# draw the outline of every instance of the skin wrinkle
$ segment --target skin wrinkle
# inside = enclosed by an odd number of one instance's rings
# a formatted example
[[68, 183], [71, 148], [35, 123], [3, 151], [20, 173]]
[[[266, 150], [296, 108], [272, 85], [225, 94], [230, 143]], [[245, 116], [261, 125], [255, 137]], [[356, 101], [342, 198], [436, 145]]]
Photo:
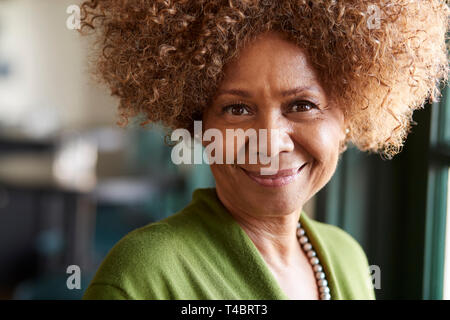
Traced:
[[[81, 3], [81, 34], [94, 34], [97, 46], [92, 47], [91, 70], [100, 82], [104, 82], [119, 99], [119, 125], [126, 126], [130, 118], [141, 117], [141, 125], [160, 122], [170, 129], [185, 128], [193, 132], [193, 119], [198, 119], [206, 109], [223, 76], [223, 67], [257, 36], [269, 30], [280, 31], [300, 47], [307, 48], [310, 59], [328, 93], [344, 111], [349, 132], [345, 142], [351, 142], [362, 151], [377, 152], [389, 159], [400, 151], [411, 128], [413, 111], [423, 107], [425, 101], [436, 102], [441, 97], [438, 83], [447, 84], [449, 71], [446, 38], [450, 10], [446, 0], [390, 0], [383, 4], [378, 0], [323, 0], [318, 3], [306, 0], [279, 0], [275, 1], [247, 0], [156, 1], [126, 0], [88, 0]], [[380, 24], [375, 27], [368, 26], [375, 18], [369, 6], [379, 6]], [[383, 98], [389, 93], [389, 103], [383, 105]]]
[[[276, 188], [262, 187], [246, 175], [242, 168], [256, 170], [260, 165], [211, 165], [220, 199], [254, 242], [289, 297], [315, 298], [316, 285], [310, 266], [295, 240], [295, 225], [304, 203], [327, 183], [336, 169], [339, 154], [350, 140], [362, 151], [377, 152], [389, 158], [400, 151], [411, 126], [413, 111], [422, 107], [427, 98], [434, 103], [439, 96], [438, 82], [447, 83], [449, 69], [445, 42], [449, 11], [445, 0], [410, 1], [406, 0], [393, 0], [380, 7], [381, 23], [376, 30], [368, 28], [368, 5], [380, 5], [379, 0], [321, 1], [321, 5], [305, 0], [279, 0], [275, 1], [243, 0], [160, 1], [122, 0], [107, 1], [89, 0], [82, 3], [82, 31], [94, 31], [98, 45], [93, 52], [93, 73], [111, 89], [111, 93], [119, 98], [120, 125], [126, 125], [131, 117], [143, 115], [142, 125], [159, 122], [171, 129], [185, 128], [193, 132], [193, 120], [203, 119], [211, 128], [280, 128], [282, 133], [279, 147], [268, 152], [280, 155], [280, 169], [308, 163], [298, 178], [289, 185]], [[289, 98], [277, 94], [282, 90], [310, 82], [325, 89], [315, 97], [300, 93], [297, 98], [318, 104], [320, 109], [308, 118], [284, 112]], [[255, 112], [241, 120], [220, 111], [223, 106], [238, 102], [245, 104]], [[242, 88], [252, 92], [251, 97], [224, 96], [213, 98], [219, 87], [228, 83], [233, 88]], [[278, 37], [270, 37], [265, 31], [274, 31]], [[349, 135], [343, 135], [343, 127], [349, 128]], [[305, 283], [300, 287], [292, 287], [292, 283]]]
[[[268, 150], [268, 155], [272, 157], [279, 156], [279, 170], [294, 168], [307, 163], [298, 177], [289, 184], [279, 187], [268, 187], [260, 185], [247, 176], [243, 170], [257, 171], [265, 165], [248, 163], [235, 165], [212, 163], [210, 167], [216, 181], [216, 191], [220, 200], [254, 243], [283, 289], [293, 299], [318, 299], [318, 293], [313, 271], [306, 256], [297, 241], [296, 228], [304, 203], [309, 199], [328, 182], [335, 170], [340, 152], [340, 143], [345, 139], [344, 118], [342, 110], [334, 105], [329, 105], [328, 96], [317, 79], [316, 73], [306, 58], [305, 51], [275, 32], [266, 32], [244, 49], [239, 58], [226, 65], [225, 77], [217, 92], [229, 90], [227, 94], [217, 95], [203, 117], [204, 130], [214, 128], [220, 130], [224, 139], [222, 155], [226, 155], [227, 138], [225, 133], [227, 129], [268, 129], [279, 129], [281, 133], [276, 150]], [[313, 108], [306, 111], [287, 112], [285, 108], [293, 101], [312, 101], [303, 91], [291, 96], [283, 96], [282, 92], [300, 86], [314, 86], [315, 98], [322, 105], [328, 107], [318, 110]], [[236, 103], [237, 100], [253, 111], [248, 114], [236, 114], [220, 111], [223, 108]], [[243, 148], [248, 149], [249, 137], [234, 149], [234, 163], [237, 163], [237, 152]], [[244, 89], [248, 94], [245, 98], [233, 89]], [[202, 141], [205, 147], [212, 142]], [[246, 149], [246, 161], [250, 154]]]

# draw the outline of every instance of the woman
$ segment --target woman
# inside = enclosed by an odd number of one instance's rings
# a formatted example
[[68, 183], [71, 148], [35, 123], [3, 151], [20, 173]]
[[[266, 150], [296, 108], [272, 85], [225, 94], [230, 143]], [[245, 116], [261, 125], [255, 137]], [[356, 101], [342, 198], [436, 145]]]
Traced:
[[[410, 128], [413, 110], [423, 106], [426, 99], [436, 100], [439, 93], [437, 81], [447, 79], [448, 69], [445, 35], [448, 25], [448, 9], [443, 0], [423, 1], [326, 1], [231, 1], [127, 1], [86, 1], [82, 6], [82, 23], [98, 36], [100, 47], [95, 49], [94, 71], [120, 100], [121, 124], [126, 124], [129, 117], [145, 115], [143, 124], [161, 122], [171, 129], [184, 128], [193, 133], [194, 120], [201, 120], [203, 130], [214, 129], [222, 134], [223, 157], [230, 151], [225, 148], [236, 141], [225, 134], [227, 130], [250, 129], [279, 133], [267, 139], [267, 147], [250, 148], [248, 136], [232, 148], [233, 163], [211, 163], [210, 167], [216, 181], [216, 188], [195, 190], [191, 204], [175, 215], [131, 232], [115, 245], [103, 262], [85, 293], [84, 299], [375, 299], [367, 258], [360, 245], [346, 232], [336, 227], [313, 220], [302, 211], [303, 205], [331, 179], [340, 155], [350, 140], [362, 150], [376, 152], [390, 158], [399, 151]], [[278, 163], [276, 171], [262, 174], [268, 163], [248, 161], [252, 154], [264, 155]], [[241, 151], [246, 156], [243, 164], [235, 160]], [[203, 140], [205, 148], [213, 142]]]

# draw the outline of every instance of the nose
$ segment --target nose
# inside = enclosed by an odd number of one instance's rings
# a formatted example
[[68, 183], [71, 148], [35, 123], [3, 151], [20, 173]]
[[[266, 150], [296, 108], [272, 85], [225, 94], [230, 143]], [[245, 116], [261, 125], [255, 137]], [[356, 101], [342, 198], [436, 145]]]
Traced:
[[292, 152], [294, 149], [294, 142], [291, 137], [290, 131], [290, 127], [287, 120], [276, 110], [270, 110], [261, 114], [257, 122], [257, 129], [259, 138], [258, 149], [258, 155], [272, 159], [284, 153]]

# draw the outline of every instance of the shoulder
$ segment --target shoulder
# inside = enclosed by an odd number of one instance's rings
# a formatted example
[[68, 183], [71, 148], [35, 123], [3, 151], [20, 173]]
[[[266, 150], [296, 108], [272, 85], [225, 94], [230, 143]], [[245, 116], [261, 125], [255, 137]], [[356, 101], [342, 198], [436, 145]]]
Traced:
[[[125, 260], [120, 262], [123, 265], [144, 261], [148, 264], [148, 259], [153, 258], [154, 255], [164, 254], [166, 255], [172, 251], [167, 249], [175, 247], [172, 245], [178, 241], [176, 234], [170, 225], [162, 222], [155, 222], [134, 230], [122, 238], [110, 251], [104, 260], [109, 262], [113, 259], [118, 261]], [[125, 261], [129, 261], [126, 264]]]
[[171, 269], [177, 257], [177, 249], [181, 243], [169, 224], [156, 222], [137, 229], [129, 233], [114, 245], [102, 262], [89, 286], [84, 294], [83, 299], [140, 299], [143, 297], [165, 298], [166, 293], [162, 292], [164, 285], [162, 282], [162, 275]]
[[[108, 253], [102, 262], [84, 295], [85, 299], [101, 298], [97, 292], [116, 292], [115, 296], [130, 299], [139, 299], [143, 297], [157, 299], [171, 299], [171, 293], [167, 284], [186, 272], [187, 265], [196, 260], [198, 254], [202, 253], [205, 248], [218, 238], [214, 230], [223, 226], [214, 219], [210, 213], [213, 193], [210, 189], [194, 193], [194, 201], [178, 212], [160, 221], [149, 224], [134, 230], [122, 238]], [[198, 201], [201, 197], [202, 201]]]
[[187, 206], [183, 210], [157, 222], [153, 222], [134, 230], [130, 232], [117, 242], [108, 253], [100, 267], [102, 270], [109, 265], [115, 266], [116, 264], [120, 264], [121, 268], [132, 267], [143, 264], [154, 267], [163, 267], [173, 257], [177, 256], [180, 250], [184, 248], [191, 238], [195, 238], [199, 222], [195, 214]]

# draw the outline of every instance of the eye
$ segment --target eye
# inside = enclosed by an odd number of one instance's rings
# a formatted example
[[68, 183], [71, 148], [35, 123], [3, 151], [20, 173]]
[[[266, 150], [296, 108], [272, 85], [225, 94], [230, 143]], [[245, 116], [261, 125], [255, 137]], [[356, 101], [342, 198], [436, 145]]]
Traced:
[[246, 105], [242, 104], [232, 104], [234, 105], [230, 105], [223, 108], [223, 112], [233, 115], [237, 116], [246, 115], [250, 114], [250, 113]]
[[308, 101], [302, 101], [304, 100], [300, 101], [295, 101], [294, 103], [290, 104], [288, 108], [288, 112], [306, 112], [310, 111], [314, 109], [318, 109], [318, 105]]

